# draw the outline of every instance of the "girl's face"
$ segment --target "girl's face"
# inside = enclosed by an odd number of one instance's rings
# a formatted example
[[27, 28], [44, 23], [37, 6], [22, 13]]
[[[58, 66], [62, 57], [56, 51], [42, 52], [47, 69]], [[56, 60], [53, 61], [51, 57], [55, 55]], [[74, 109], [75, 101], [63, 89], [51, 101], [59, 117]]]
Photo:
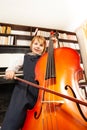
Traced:
[[43, 52], [44, 48], [44, 44], [41, 43], [37, 40], [35, 40], [32, 45], [32, 53], [35, 54], [41, 55]]

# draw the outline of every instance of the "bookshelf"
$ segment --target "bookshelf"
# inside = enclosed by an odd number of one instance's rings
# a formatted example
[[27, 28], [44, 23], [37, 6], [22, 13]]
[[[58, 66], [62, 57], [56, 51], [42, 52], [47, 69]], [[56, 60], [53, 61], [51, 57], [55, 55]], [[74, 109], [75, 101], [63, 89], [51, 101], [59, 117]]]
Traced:
[[70, 47], [78, 51], [80, 55], [80, 50], [76, 35], [76, 34], [77, 33], [63, 30], [54, 29], [38, 27], [30, 26], [21, 25], [6, 23], [0, 23], [0, 54], [9, 53], [18, 53], [16, 54], [21, 53], [28, 53], [26, 52], [30, 51], [29, 46], [32, 38], [36, 35], [41, 35], [45, 37], [47, 41], [48, 42], [51, 30], [52, 31], [57, 32], [58, 36], [59, 47], [61, 47], [65, 46]]
[[[60, 41], [65, 39], [65, 40], [67, 39], [67, 41], [65, 41], [66, 42], [68, 41], [69, 42], [75, 42], [73, 43], [77, 42], [76, 35], [74, 32], [64, 31], [65, 30], [60, 30], [45, 28], [37, 27], [29, 26], [19, 25], [4, 23], [0, 23], [0, 28], [2, 28], [2, 30], [3, 30], [3, 27], [7, 29], [9, 27], [10, 27], [10, 31], [9, 32], [4, 29], [4, 31], [2, 31], [0, 31], [0, 37], [9, 37], [9, 36], [13, 37], [13, 43], [11, 45], [17, 45], [17, 40], [31, 40], [33, 36], [37, 33], [36, 30], [38, 31], [38, 34], [42, 35], [47, 39], [48, 39], [51, 31], [57, 32], [59, 36], [59, 39]], [[74, 39], [70, 40], [72, 39], [68, 37], [70, 36], [71, 37]], [[10, 45], [10, 44], [9, 42], [8, 45]]]
[[50, 32], [53, 31], [57, 33], [58, 35], [59, 46], [61, 47], [64, 46], [70, 47], [76, 49], [79, 53], [79, 47], [76, 36], [75, 32], [71, 32], [63, 30], [52, 29], [48, 28], [37, 27], [31, 26], [20, 25], [7, 23], [0, 23], [0, 54], [4, 54], [5, 52], [5, 54], [10, 53], [10, 54], [17, 53], [15, 54], [26, 53], [30, 51], [29, 45], [30, 46], [31, 39], [36, 35], [41, 35], [45, 37], [48, 43], [49, 40]]
[[29, 45], [30, 46], [31, 39], [36, 35], [41, 35], [45, 37], [48, 43], [49, 41], [50, 32], [52, 31], [56, 32], [56, 33], [58, 37], [58, 41], [59, 47], [63, 47], [65, 46], [70, 47], [78, 51], [80, 55], [80, 50], [76, 35], [76, 34], [77, 33], [68, 31], [55, 29], [46, 28], [31, 26], [20, 25], [7, 23], [0, 23], [0, 54], [5, 54], [9, 53], [12, 54], [17, 53], [15, 54], [26, 53], [30, 51]]

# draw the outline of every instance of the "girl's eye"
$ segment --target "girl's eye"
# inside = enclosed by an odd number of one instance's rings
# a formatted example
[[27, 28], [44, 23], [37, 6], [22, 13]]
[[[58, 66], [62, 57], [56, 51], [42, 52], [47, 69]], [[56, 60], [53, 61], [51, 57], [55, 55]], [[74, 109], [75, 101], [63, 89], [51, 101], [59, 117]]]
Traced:
[[41, 44], [39, 45], [42, 47], [45, 45]]

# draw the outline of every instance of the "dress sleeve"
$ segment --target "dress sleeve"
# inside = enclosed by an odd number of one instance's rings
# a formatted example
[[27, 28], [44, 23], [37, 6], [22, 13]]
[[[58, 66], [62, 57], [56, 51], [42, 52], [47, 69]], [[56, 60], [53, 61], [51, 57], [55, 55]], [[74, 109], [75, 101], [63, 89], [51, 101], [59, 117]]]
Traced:
[[19, 71], [19, 69], [21, 69], [23, 65], [24, 57], [24, 53], [23, 55], [17, 56], [16, 60], [12, 63], [10, 64], [6, 70], [6, 71], [13, 70], [15, 73]]

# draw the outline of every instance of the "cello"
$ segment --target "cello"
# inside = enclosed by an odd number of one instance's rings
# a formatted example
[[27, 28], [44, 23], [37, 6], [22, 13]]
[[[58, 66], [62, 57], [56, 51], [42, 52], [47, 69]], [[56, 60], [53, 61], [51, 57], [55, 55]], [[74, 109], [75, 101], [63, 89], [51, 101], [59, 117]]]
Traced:
[[[87, 102], [83, 97], [80, 91], [79, 86], [79, 80], [83, 78], [83, 72], [81, 67], [80, 66], [80, 57], [76, 51], [70, 48], [66, 47], [64, 47], [53, 49], [53, 42], [51, 38], [50, 39], [50, 46], [47, 53], [44, 54], [38, 61], [35, 68], [35, 80], [39, 81], [39, 86], [44, 86], [42, 90], [40, 87], [37, 101], [33, 109], [32, 110], [28, 110], [27, 113], [26, 119], [23, 127], [22, 130], [36, 130], [34, 129], [43, 130], [62, 130], [66, 129], [73, 130], [86, 130], [87, 128], [87, 118], [86, 120], [87, 114]], [[20, 80], [19, 78], [15, 77], [15, 79]], [[30, 82], [25, 82], [28, 83]], [[73, 99], [73, 103], [72, 101]]]

